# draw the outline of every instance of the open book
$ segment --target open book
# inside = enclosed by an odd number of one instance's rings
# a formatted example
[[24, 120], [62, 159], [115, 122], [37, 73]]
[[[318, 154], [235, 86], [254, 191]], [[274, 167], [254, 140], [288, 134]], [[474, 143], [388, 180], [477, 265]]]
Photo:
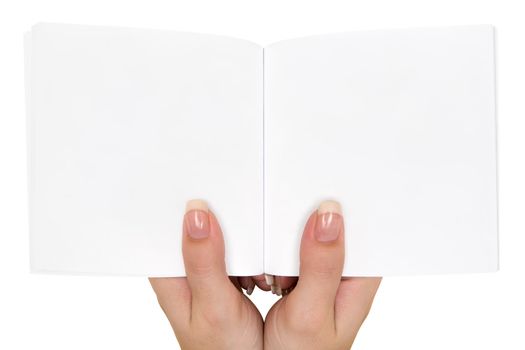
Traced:
[[336, 199], [343, 205], [346, 231], [345, 276], [496, 271], [498, 264], [495, 110], [494, 29], [487, 26], [357, 32], [314, 36], [278, 42], [264, 48], [249, 41], [219, 36], [178, 32], [38, 23], [26, 36], [26, 79], [29, 139], [29, 173], [31, 269], [38, 272], [174, 276], [185, 275], [180, 244], [185, 202], [190, 199], [205, 198], [220, 221], [225, 237], [227, 268], [230, 275], [298, 274], [300, 240], [306, 219], [322, 199]]

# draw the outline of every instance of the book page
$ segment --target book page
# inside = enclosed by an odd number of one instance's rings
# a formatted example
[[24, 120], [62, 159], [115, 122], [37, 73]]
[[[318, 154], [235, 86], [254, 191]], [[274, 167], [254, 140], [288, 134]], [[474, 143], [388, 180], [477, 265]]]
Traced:
[[216, 36], [187, 33], [68, 25], [41, 24], [35, 26], [27, 38], [29, 85], [28, 95], [30, 159], [30, 223], [32, 272], [48, 272], [158, 276], [181, 276], [185, 274], [181, 253], [182, 221], [186, 200], [204, 198], [220, 221], [225, 238], [228, 273], [232, 275], [260, 274], [263, 270], [262, 163], [262, 48], [247, 41]]
[[299, 263], [299, 244], [306, 219], [320, 201], [331, 198], [340, 201], [344, 209], [346, 254], [344, 276], [363, 276], [495, 271], [498, 266], [494, 59], [494, 32], [490, 25], [446, 28], [358, 32], [316, 36], [280, 42], [265, 49], [265, 272], [279, 275], [297, 275]]

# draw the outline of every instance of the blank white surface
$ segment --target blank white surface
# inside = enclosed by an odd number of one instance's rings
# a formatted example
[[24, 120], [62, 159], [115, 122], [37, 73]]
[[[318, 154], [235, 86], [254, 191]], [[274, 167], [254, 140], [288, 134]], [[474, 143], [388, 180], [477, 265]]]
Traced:
[[[228, 215], [224, 224], [230, 274], [242, 275], [262, 273], [262, 170], [261, 163], [262, 119], [262, 49], [246, 41], [197, 34], [84, 26], [40, 24], [27, 37], [29, 83], [30, 197], [31, 258], [33, 271], [158, 276], [185, 275], [180, 252], [180, 214], [188, 198], [206, 198]], [[345, 204], [347, 255], [345, 275], [382, 275], [494, 271], [497, 267], [497, 223], [493, 28], [486, 26], [343, 33], [290, 40], [271, 45], [265, 50], [265, 229], [265, 272], [281, 275], [298, 275], [301, 228], [311, 209], [301, 204], [332, 197]]]
[[489, 26], [358, 32], [316, 36], [279, 42], [265, 49], [265, 272], [279, 275], [298, 275], [299, 247], [304, 224], [317, 203], [324, 199], [336, 199], [343, 204], [346, 233], [346, 258], [344, 274], [381, 276], [408, 274], [493, 271], [497, 269], [497, 212], [493, 29]]
[[56, 272], [158, 276], [178, 276], [185, 275], [180, 246], [183, 214], [186, 200], [205, 197], [218, 217], [225, 235], [228, 271], [232, 276], [262, 273], [262, 81], [262, 48], [250, 42], [215, 36], [175, 32], [68, 25], [40, 24], [34, 27], [30, 39], [30, 131], [30, 216], [32, 269], [37, 272]]
[[[525, 164], [523, 158], [525, 126], [523, 96], [523, 82], [525, 78], [525, 46], [520, 44], [525, 36], [522, 1], [512, 0], [444, 0], [437, 2], [414, 0], [376, 0], [355, 2], [342, 0], [311, 1], [297, 0], [256, 3], [240, 0], [209, 1], [199, 0], [180, 2], [169, 0], [136, 1], [132, 0], [93, 0], [86, 2], [66, 0], [22, 0], [0, 2], [0, 228], [0, 349], [33, 349], [178, 349], [175, 338], [146, 280], [139, 278], [68, 277], [29, 274], [28, 258], [26, 162], [22, 33], [37, 21], [81, 23], [210, 32], [246, 38], [266, 44], [282, 39], [313, 34], [353, 30], [475, 23], [493, 23], [497, 28], [499, 184], [500, 204], [500, 272], [491, 274], [389, 278], [384, 280], [372, 310], [354, 345], [354, 350], [466, 350], [520, 350], [524, 349], [523, 320], [525, 313], [525, 255], [523, 251], [525, 244], [525, 181]], [[253, 299], [264, 313], [277, 298], [255, 291]]]

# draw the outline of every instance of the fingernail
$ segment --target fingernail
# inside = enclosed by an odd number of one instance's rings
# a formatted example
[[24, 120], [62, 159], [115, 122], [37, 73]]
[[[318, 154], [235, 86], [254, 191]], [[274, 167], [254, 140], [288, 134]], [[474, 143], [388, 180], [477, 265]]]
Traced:
[[282, 294], [282, 290], [280, 282], [280, 278], [277, 276], [273, 276], [273, 283], [272, 285], [276, 287], [276, 293], [277, 295], [281, 295]]
[[343, 220], [341, 207], [338, 202], [329, 200], [330, 201], [323, 201], [320, 205], [317, 212], [318, 214], [314, 234], [318, 242], [331, 242], [337, 239], [343, 228]]
[[249, 285], [246, 291], [247, 295], [251, 295], [252, 294], [254, 290], [254, 286], [250, 285], [250, 287]]
[[205, 201], [199, 200], [189, 200], [186, 205], [186, 213], [184, 217], [184, 225], [188, 236], [194, 239], [199, 239], [208, 238], [210, 231], [210, 227], [208, 207]]
[[282, 294], [282, 290], [280, 286], [275, 286], [275, 290], [276, 290], [275, 294], [279, 296], [283, 295]]
[[266, 284], [269, 286], [273, 285], [274, 281], [274, 279], [273, 275], [270, 275], [266, 274], [264, 275]]
[[277, 286], [273, 285], [271, 285], [271, 290], [272, 294], [277, 294]]

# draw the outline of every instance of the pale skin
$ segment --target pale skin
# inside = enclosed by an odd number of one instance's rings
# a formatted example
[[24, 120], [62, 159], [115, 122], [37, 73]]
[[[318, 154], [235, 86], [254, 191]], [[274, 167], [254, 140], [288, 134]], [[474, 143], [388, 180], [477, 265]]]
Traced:
[[[277, 276], [266, 279], [262, 276], [246, 277], [229, 277], [226, 272], [224, 250], [224, 242], [220, 226], [215, 216], [203, 201], [196, 200], [188, 202], [183, 231], [183, 253], [187, 278], [150, 278], [150, 282], [183, 350], [221, 349], [316, 350], [320, 349], [335, 350], [350, 349], [361, 326], [368, 314], [382, 278], [369, 277], [341, 278], [344, 259], [344, 226], [340, 205], [333, 201], [325, 201], [312, 213], [305, 226], [301, 244], [300, 277], [296, 278]], [[271, 290], [277, 294], [285, 294], [273, 305], [264, 322], [260, 313], [247, 296], [242, 293], [242, 287], [251, 294], [255, 284], [263, 290]]]

